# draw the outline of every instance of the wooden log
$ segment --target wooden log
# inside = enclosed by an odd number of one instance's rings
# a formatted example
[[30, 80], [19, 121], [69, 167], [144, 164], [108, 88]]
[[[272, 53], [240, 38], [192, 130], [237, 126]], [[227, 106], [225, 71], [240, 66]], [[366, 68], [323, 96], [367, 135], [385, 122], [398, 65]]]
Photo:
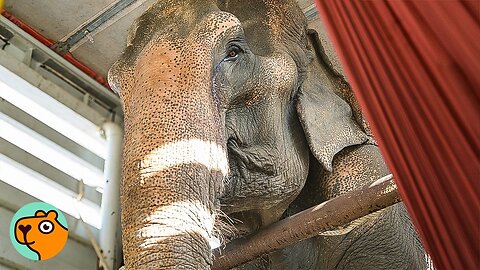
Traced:
[[279, 221], [253, 234], [243, 238], [236, 239], [224, 246], [214, 250], [215, 261], [211, 269], [216, 270], [229, 269], [242, 264], [262, 255], [288, 246], [296, 243], [302, 240], [315, 236], [322, 232], [336, 229], [340, 226], [374, 212], [378, 211], [401, 201], [397, 188], [393, 180], [393, 176], [389, 175], [380, 179], [369, 185], [359, 190], [350, 192], [303, 211], [285, 219]]

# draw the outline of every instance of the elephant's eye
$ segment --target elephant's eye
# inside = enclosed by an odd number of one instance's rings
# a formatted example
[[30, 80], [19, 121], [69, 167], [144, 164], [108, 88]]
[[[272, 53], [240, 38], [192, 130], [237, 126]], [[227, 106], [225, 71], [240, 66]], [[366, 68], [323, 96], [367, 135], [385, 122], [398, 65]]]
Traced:
[[49, 234], [50, 233], [53, 231], [54, 227], [53, 223], [49, 221], [43, 221], [39, 223], [38, 227], [41, 232], [45, 234]]
[[241, 50], [238, 46], [234, 45], [232, 45], [227, 49], [227, 53], [225, 59], [227, 61], [232, 61], [238, 58], [238, 54], [242, 51]]

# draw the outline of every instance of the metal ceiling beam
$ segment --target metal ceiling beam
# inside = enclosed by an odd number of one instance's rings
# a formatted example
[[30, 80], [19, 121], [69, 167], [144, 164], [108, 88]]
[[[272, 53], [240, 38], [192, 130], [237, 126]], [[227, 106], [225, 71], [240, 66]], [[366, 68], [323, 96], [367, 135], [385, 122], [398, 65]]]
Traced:
[[[93, 36], [112, 24], [142, 4], [149, 0], [118, 0], [107, 7], [82, 24], [70, 33], [64, 37], [57, 43], [53, 45], [53, 49], [57, 51], [58, 53], [63, 54], [67, 52], [72, 51], [88, 40], [93, 41]], [[318, 13], [314, 4], [313, 4], [303, 10], [303, 11], [308, 21], [312, 21], [318, 17]]]
[[63, 38], [57, 43], [52, 46], [54, 50], [61, 54], [74, 50], [87, 40], [92, 39], [94, 35], [115, 22], [127, 14], [140, 5], [148, 0], [118, 0], [95, 15]]
[[[75, 86], [81, 90], [90, 94], [95, 103], [107, 105], [109, 110], [114, 111], [116, 115], [122, 117], [121, 105], [119, 97], [80, 70], [61, 56], [34, 38], [4, 17], [0, 15], [0, 24], [7, 30], [15, 36], [9, 40], [4, 50], [0, 50], [0, 64], [6, 67], [14, 73], [19, 74], [33, 85], [42, 88], [39, 84], [42, 82], [42, 77], [38, 73], [39, 68], [35, 69], [32, 65], [28, 66], [11, 54], [12, 51], [17, 51], [21, 48], [27, 47], [35, 49], [33, 56], [36, 63], [40, 63], [42, 69], [50, 68], [44, 63], [55, 63], [56, 66], [61, 67], [63, 76], [67, 75], [71, 78], [75, 77], [77, 81]], [[48, 86], [43, 86], [45, 92], [48, 92]], [[5, 45], [4, 41], [0, 40], [0, 46]], [[28, 74], [28, 79], [23, 75]], [[55, 76], [49, 75], [53, 78]]]
[[0, 65], [19, 76], [34, 87], [36, 87], [42, 91], [53, 97], [80, 115], [98, 126], [100, 126], [111, 117], [111, 112], [104, 109], [94, 109], [91, 103], [84, 103], [81, 99], [69, 94], [66, 90], [55, 83], [45, 78], [44, 76], [40, 75], [38, 71], [26, 65], [10, 54], [0, 50]]

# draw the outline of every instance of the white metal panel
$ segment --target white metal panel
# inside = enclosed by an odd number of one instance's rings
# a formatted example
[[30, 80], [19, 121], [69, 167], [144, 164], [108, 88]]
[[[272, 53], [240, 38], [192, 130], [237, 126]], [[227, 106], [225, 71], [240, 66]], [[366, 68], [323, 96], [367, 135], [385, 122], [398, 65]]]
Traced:
[[0, 98], [0, 112], [6, 115], [27, 127], [33, 130], [42, 136], [47, 138], [53, 142], [74, 154], [88, 162], [96, 167], [101, 170], [103, 170], [104, 164], [104, 160], [75, 142], [67, 138], [53, 129], [6, 101]]
[[7, 101], [56, 130], [60, 133], [88, 149], [99, 156], [105, 158], [105, 141], [100, 135], [98, 126], [78, 114], [74, 111], [39, 89], [35, 87], [1, 65], [0, 68], [0, 96]]
[[[1, 138], [0, 139], [0, 153], [17, 162], [35, 171], [49, 179], [59, 184], [75, 193], [79, 193], [83, 191], [85, 200], [86, 198], [98, 205], [100, 205], [102, 194], [95, 188], [84, 185], [83, 187], [79, 181], [60, 171], [25, 151], [21, 149]], [[0, 195], [0, 201], [2, 198]]]
[[40, 200], [53, 205], [62, 211], [67, 213], [77, 218], [82, 217], [85, 222], [97, 228], [101, 227], [100, 218], [100, 207], [92, 202], [84, 199], [80, 201], [75, 200], [78, 195], [70, 190], [56, 183], [25, 166], [11, 159], [0, 153], [0, 180], [35, 197]]
[[6, 140], [49, 164], [54, 167], [80, 181], [81, 180], [90, 186], [101, 187], [103, 186], [103, 180], [102, 178], [103, 172], [94, 166], [68, 151], [28, 128], [6, 115], [0, 112], [0, 137]]

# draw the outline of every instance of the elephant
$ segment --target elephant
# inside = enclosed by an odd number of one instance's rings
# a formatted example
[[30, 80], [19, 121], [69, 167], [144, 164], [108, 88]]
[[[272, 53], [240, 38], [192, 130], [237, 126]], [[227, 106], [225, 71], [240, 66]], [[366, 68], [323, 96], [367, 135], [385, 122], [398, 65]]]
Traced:
[[[215, 237], [225, 242], [250, 233], [307, 208], [370, 183], [388, 174], [388, 169], [356, 103], [346, 80], [332, 69], [315, 34], [308, 30], [304, 15], [295, 0], [162, 0], [155, 3], [133, 23], [129, 32], [125, 50], [109, 71], [108, 78], [111, 87], [122, 99], [125, 129], [121, 192], [121, 216], [125, 269], [210, 269], [214, 261], [211, 250]], [[426, 269], [425, 252], [403, 205], [397, 204], [336, 230], [325, 233], [241, 265], [238, 269]]]

